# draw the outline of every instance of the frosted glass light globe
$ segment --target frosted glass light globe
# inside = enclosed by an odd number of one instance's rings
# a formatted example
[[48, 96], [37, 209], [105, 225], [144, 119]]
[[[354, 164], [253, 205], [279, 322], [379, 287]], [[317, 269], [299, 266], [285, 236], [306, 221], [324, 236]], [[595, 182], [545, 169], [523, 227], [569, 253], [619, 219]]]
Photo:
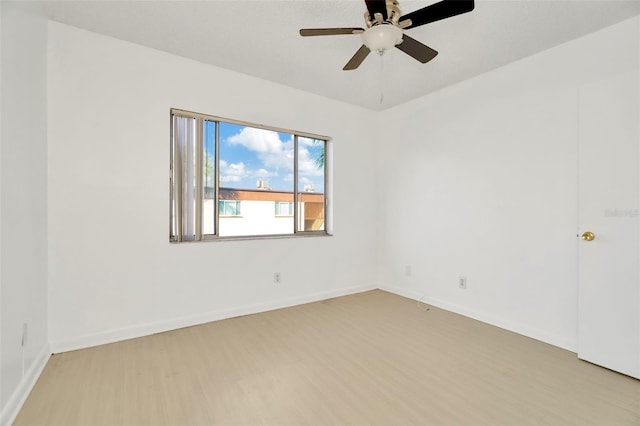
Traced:
[[382, 24], [371, 27], [361, 34], [364, 45], [368, 47], [371, 50], [380, 52], [389, 49], [402, 42], [403, 32], [400, 28], [390, 24]]

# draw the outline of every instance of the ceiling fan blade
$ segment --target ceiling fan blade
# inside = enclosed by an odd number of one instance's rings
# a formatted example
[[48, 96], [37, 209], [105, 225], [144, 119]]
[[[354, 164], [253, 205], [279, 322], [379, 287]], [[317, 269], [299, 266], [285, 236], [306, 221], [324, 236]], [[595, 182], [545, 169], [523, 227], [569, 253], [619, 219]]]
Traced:
[[433, 49], [410, 37], [405, 34], [403, 36], [403, 41], [395, 47], [404, 52], [420, 62], [425, 63], [431, 60], [437, 56], [438, 52]]
[[443, 0], [439, 2], [402, 16], [399, 21], [410, 19], [412, 23], [406, 29], [412, 28], [468, 12], [472, 11], [474, 8], [474, 0]]
[[375, 13], [381, 13], [384, 20], [386, 20], [388, 16], [387, 15], [386, 0], [365, 0], [366, 6], [371, 17], [373, 19]]
[[300, 29], [300, 36], [320, 36], [329, 35], [358, 34], [364, 32], [364, 28], [319, 28], [315, 29]]
[[343, 70], [353, 70], [359, 67], [359, 66], [364, 60], [368, 55], [370, 53], [370, 49], [364, 45], [363, 44], [359, 50], [356, 53], [349, 61], [344, 67]]

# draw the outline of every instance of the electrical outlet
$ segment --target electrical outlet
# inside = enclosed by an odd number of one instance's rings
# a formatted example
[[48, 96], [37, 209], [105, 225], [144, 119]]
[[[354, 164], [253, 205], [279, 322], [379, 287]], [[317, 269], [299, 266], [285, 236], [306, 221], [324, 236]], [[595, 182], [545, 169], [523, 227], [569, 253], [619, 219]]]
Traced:
[[274, 284], [280, 284], [281, 282], [281, 276], [280, 272], [275, 272], [273, 278]]
[[467, 278], [464, 276], [460, 276], [459, 279], [459, 288], [462, 289], [466, 289], [467, 287]]
[[26, 346], [27, 342], [28, 326], [28, 324], [27, 323], [23, 323], [22, 332], [22, 336], [21, 345], [22, 347]]
[[405, 274], [407, 277], [411, 277], [412, 275], [412, 267], [410, 265], [406, 265], [405, 268]]

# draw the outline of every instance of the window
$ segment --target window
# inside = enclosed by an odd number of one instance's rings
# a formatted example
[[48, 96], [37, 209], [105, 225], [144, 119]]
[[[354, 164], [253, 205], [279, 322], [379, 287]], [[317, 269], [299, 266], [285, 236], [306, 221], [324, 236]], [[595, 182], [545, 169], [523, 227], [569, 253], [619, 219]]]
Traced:
[[218, 204], [219, 206], [219, 216], [241, 216], [241, 202], [239, 201], [219, 200]]
[[328, 220], [330, 216], [327, 212], [330, 162], [330, 138], [326, 137], [262, 126], [174, 109], [171, 113], [170, 188], [170, 242], [213, 240], [228, 237], [248, 237], [294, 235], [329, 235]]
[[294, 204], [291, 202], [284, 202], [276, 201], [275, 204], [275, 215], [278, 216], [294, 216], [294, 207], [293, 209]]

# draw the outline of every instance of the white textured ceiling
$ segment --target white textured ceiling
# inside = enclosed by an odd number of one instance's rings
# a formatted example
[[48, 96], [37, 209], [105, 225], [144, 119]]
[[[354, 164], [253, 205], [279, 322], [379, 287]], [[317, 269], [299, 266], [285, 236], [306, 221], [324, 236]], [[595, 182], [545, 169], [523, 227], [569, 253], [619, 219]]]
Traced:
[[[363, 26], [364, 0], [290, 0], [126, 1], [106, 1], [96, 0], [54, 1], [45, 2], [46, 13], [53, 20], [285, 85], [374, 110], [386, 109], [634, 16], [640, 14], [640, 0], [610, 0], [476, 0], [475, 10], [469, 13], [409, 30], [407, 34], [440, 52], [432, 62], [423, 65], [395, 48], [381, 59], [372, 53], [356, 71], [341, 71], [344, 65], [361, 45], [360, 35], [346, 35], [302, 38], [298, 33], [299, 28]], [[436, 2], [432, 0], [400, 0], [400, 8], [405, 14]], [[380, 103], [381, 91], [385, 99]]]

